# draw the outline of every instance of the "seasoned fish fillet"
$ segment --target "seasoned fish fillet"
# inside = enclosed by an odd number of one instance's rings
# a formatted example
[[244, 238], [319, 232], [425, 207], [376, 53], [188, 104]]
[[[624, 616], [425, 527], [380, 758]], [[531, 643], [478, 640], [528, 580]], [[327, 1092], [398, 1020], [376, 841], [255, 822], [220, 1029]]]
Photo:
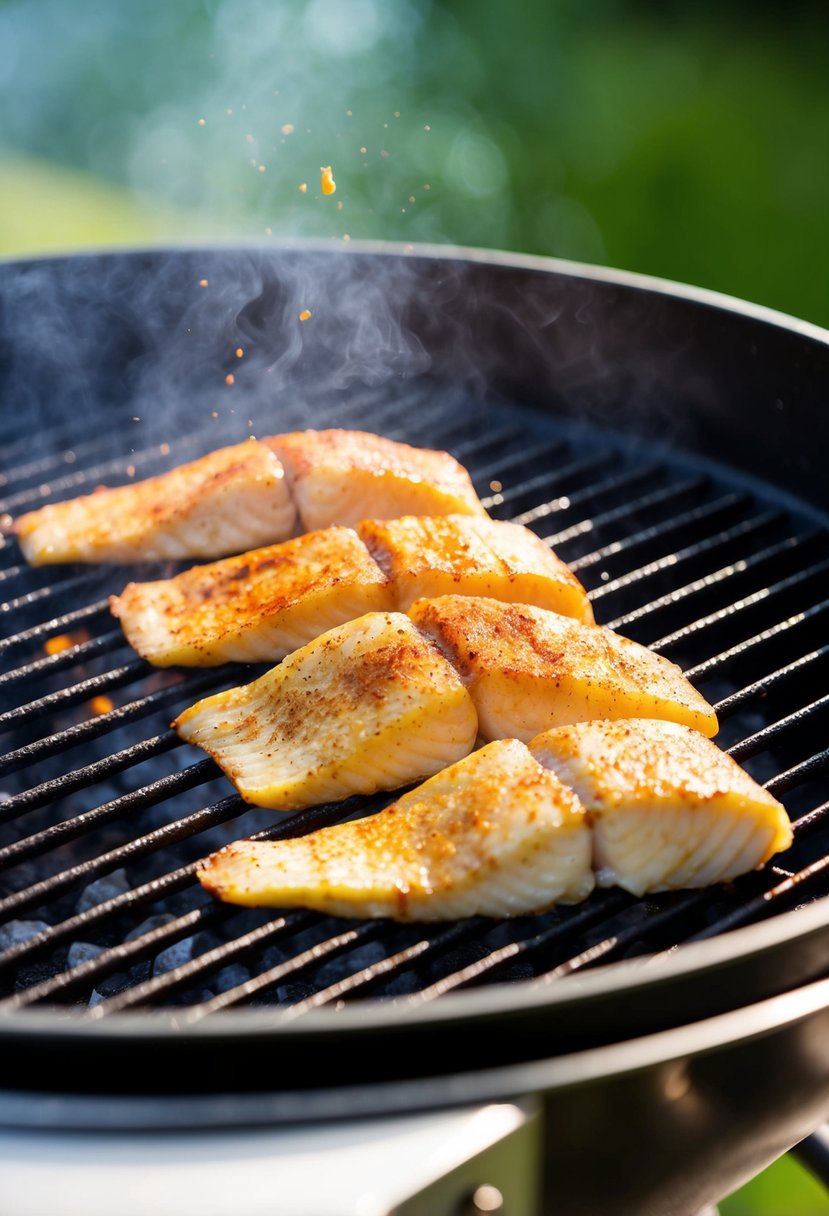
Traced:
[[279, 842], [237, 842], [208, 858], [198, 872], [201, 882], [222, 900], [252, 906], [304, 906], [335, 915], [429, 921], [477, 915], [512, 916], [538, 910], [556, 902], [576, 902], [586, 897], [593, 887], [590, 828], [577, 798], [533, 759], [526, 746], [513, 739], [491, 743], [423, 783], [378, 814]]
[[530, 531], [512, 524], [470, 516], [406, 517], [392, 521], [362, 521], [356, 531], [343, 527], [320, 530], [288, 541], [186, 571], [170, 579], [128, 584], [120, 596], [110, 597], [111, 612], [119, 619], [129, 642], [141, 656], [160, 667], [172, 664], [207, 666], [230, 661], [275, 661], [328, 629], [368, 612], [408, 608], [417, 592], [431, 586], [479, 596], [484, 588], [493, 598], [531, 602], [592, 621], [592, 614], [585, 592], [566, 566]]
[[128, 584], [121, 595], [110, 597], [111, 612], [120, 620], [128, 641], [141, 656], [160, 667], [175, 664], [206, 666], [229, 662], [275, 661], [333, 627], [371, 611], [391, 610], [394, 606], [390, 584], [357, 535], [350, 528], [334, 527], [186, 571], [168, 580]]
[[335, 628], [288, 656], [282, 663], [253, 683], [211, 696], [185, 711], [172, 725], [184, 740], [203, 747], [217, 762], [247, 801], [281, 811], [397, 787], [433, 774], [470, 752], [476, 739], [477, 719], [471, 698], [454, 669], [403, 613], [371, 613]]
[[101, 488], [90, 495], [47, 506], [19, 517], [13, 526], [26, 560], [35, 565], [62, 562], [116, 562], [224, 555], [285, 538], [293, 532], [296, 514], [282, 466], [270, 447], [253, 439], [225, 448], [158, 476], [115, 488]]
[[576, 793], [592, 818], [595, 866], [599, 886], [619, 885], [634, 894], [703, 886], [730, 879], [760, 866], [775, 853], [789, 847], [793, 836], [785, 808], [713, 743], [685, 725], [648, 720], [582, 722], [549, 730], [530, 741], [530, 751]]
[[391, 518], [408, 514], [485, 514], [466, 470], [446, 452], [417, 448], [366, 432], [330, 429], [301, 431], [265, 438], [284, 465], [304, 530], [314, 530], [335, 523], [353, 526], [365, 518]]
[[455, 594], [490, 597], [498, 600], [534, 604], [592, 624], [594, 619], [589, 600], [579, 580], [537, 535], [524, 526], [473, 515], [407, 516], [387, 521], [371, 519], [360, 522], [356, 529], [374, 557], [393, 581], [397, 608], [405, 612], [417, 598]]
[[683, 722], [709, 736], [716, 734], [717, 722], [713, 709], [669, 660], [603, 627], [588, 625], [533, 606], [501, 603], [493, 599], [447, 596], [416, 601], [408, 612], [415, 624], [438, 644], [467, 683], [478, 711], [480, 735], [485, 739], [516, 737], [526, 741], [548, 727], [594, 718], [653, 717]]

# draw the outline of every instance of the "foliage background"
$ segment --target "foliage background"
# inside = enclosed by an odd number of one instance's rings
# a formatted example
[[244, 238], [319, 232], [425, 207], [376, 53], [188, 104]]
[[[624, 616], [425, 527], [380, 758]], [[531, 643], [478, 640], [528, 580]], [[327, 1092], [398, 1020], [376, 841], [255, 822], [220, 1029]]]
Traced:
[[[713, 288], [829, 326], [829, 7], [823, 1], [661, 0], [258, 0], [0, 0], [0, 254], [185, 241], [294, 237], [369, 238], [478, 245], [607, 264]], [[805, 1173], [787, 1159], [723, 1205], [723, 1216], [818, 1216], [829, 1204]], [[320, 193], [320, 166], [331, 164], [338, 185], [335, 196]]]

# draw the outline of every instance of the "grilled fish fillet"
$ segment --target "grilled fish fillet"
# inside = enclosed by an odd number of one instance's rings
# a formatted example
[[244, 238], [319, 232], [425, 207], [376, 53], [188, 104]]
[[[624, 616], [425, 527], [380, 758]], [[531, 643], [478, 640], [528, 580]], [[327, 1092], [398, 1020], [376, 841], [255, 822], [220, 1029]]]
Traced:
[[705, 886], [749, 872], [792, 843], [791, 827], [784, 807], [711, 741], [684, 725], [650, 720], [584, 722], [548, 730], [531, 741], [529, 747], [534, 756], [574, 790], [592, 819], [594, 862], [599, 886], [620, 886], [635, 894]]
[[369, 612], [392, 610], [394, 606], [390, 584], [354, 530], [336, 526], [186, 571], [170, 579], [128, 584], [120, 596], [110, 597], [111, 610], [120, 620], [128, 641], [141, 656], [160, 667], [175, 664], [207, 666], [228, 662], [276, 661], [329, 629]]
[[117, 562], [225, 555], [289, 536], [295, 527], [296, 511], [281, 464], [270, 447], [253, 439], [225, 448], [158, 476], [115, 488], [101, 488], [90, 495], [47, 506], [19, 517], [13, 526], [26, 560], [35, 565], [63, 562]]
[[466, 470], [449, 453], [416, 448], [362, 431], [334, 430], [290, 432], [225, 448], [164, 474], [120, 487], [99, 489], [95, 493], [24, 514], [12, 524], [26, 559], [32, 564], [64, 562], [122, 562], [193, 557], [218, 557], [285, 540], [296, 531], [297, 511], [305, 532], [338, 524], [351, 525], [368, 516], [392, 517], [410, 513], [485, 513]]
[[467, 754], [476, 742], [477, 718], [471, 698], [454, 669], [403, 613], [370, 613], [327, 632], [289, 656], [280, 665], [250, 684], [208, 697], [184, 712], [172, 725], [185, 741], [199, 745], [212, 755], [248, 802], [284, 811], [399, 786], [431, 775]]
[[480, 734], [484, 740], [513, 737], [526, 741], [550, 726], [597, 718], [650, 717], [679, 721], [711, 737], [717, 732], [715, 711], [671, 661], [605, 628], [585, 624], [533, 606], [501, 603], [493, 599], [447, 596], [416, 601], [408, 612], [415, 624], [439, 645], [468, 685], [478, 713]]
[[357, 532], [392, 581], [398, 610], [406, 611], [417, 598], [455, 594], [490, 597], [498, 600], [534, 604], [591, 624], [594, 618], [586, 593], [578, 579], [538, 536], [526, 527], [481, 516], [456, 514], [443, 516], [410, 516], [389, 520], [367, 519], [357, 524]]
[[335, 523], [353, 526], [365, 518], [390, 518], [408, 514], [485, 514], [466, 469], [446, 452], [417, 448], [366, 432], [335, 429], [309, 430], [268, 437], [262, 441], [272, 448], [285, 468], [303, 528], [311, 531]]
[[526, 746], [515, 740], [495, 741], [423, 783], [378, 814], [279, 842], [238, 842], [209, 857], [197, 873], [202, 883], [223, 901], [254, 906], [304, 906], [335, 915], [426, 921], [479, 915], [510, 916], [535, 911], [556, 902], [576, 902], [586, 897], [594, 886], [589, 823], [576, 797], [534, 760]]
[[129, 584], [120, 596], [110, 597], [110, 606], [136, 652], [159, 667], [174, 664], [205, 666], [231, 661], [275, 661], [330, 628], [368, 612], [407, 608], [416, 592], [427, 587], [450, 588], [463, 595], [479, 595], [483, 587], [497, 599], [521, 598], [592, 621], [592, 614], [585, 591], [563, 563], [531, 531], [516, 525], [471, 516], [407, 517], [392, 521], [362, 521], [356, 531], [342, 527], [330, 528], [189, 570], [167, 580]]

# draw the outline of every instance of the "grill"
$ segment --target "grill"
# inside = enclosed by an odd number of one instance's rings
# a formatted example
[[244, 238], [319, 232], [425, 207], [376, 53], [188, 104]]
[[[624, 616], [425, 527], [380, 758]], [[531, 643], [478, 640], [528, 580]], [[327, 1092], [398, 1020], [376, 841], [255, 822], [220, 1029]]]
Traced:
[[[244, 1118], [310, 1120], [349, 1105], [362, 1113], [434, 1105], [434, 1090], [418, 1099], [418, 1083], [569, 1056], [721, 1015], [821, 979], [829, 952], [829, 803], [827, 789], [829, 523], [813, 413], [829, 357], [819, 335], [645, 284], [528, 261], [381, 249], [341, 252], [313, 249], [149, 252], [5, 266], [0, 311], [4, 336], [0, 511], [10, 514], [159, 471], [242, 437], [307, 426], [351, 426], [451, 452], [466, 465], [491, 515], [528, 524], [573, 568], [589, 591], [597, 620], [673, 659], [718, 709], [721, 745], [786, 805], [795, 826], [795, 846], [761, 871], [719, 888], [636, 899], [620, 891], [597, 892], [582, 904], [512, 921], [472, 920], [430, 927], [344, 921], [312, 913], [241, 910], [212, 901], [193, 878], [196, 860], [240, 835], [276, 839], [380, 808], [391, 794], [278, 816], [246, 807], [212, 763], [168, 729], [173, 715], [202, 695], [252, 678], [264, 668], [158, 671], [134, 656], [108, 612], [107, 599], [131, 578], [159, 577], [160, 567], [27, 569], [12, 539], [2, 549], [0, 828], [0, 1033], [7, 1041], [4, 1087], [16, 1120], [50, 1121], [38, 1093], [114, 1098], [124, 1124], [165, 1121], [163, 1103], [141, 1116], [149, 1097], [198, 1095], [203, 1119], [217, 1088], [204, 1056], [233, 1037], [232, 1089], [260, 1100]], [[299, 330], [293, 319], [306, 305], [320, 322]], [[306, 1090], [302, 1111], [274, 1096]], [[68, 1119], [83, 1125], [91, 1116], [76, 1102]]]

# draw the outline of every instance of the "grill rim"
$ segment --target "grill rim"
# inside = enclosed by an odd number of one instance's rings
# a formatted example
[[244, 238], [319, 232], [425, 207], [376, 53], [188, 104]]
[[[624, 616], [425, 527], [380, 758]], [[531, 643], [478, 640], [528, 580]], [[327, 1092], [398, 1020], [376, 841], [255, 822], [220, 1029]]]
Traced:
[[[567, 984], [535, 981], [446, 994], [439, 1001], [421, 1005], [386, 1002], [362, 1002], [336, 1011], [324, 1008], [307, 1012], [300, 1020], [282, 1022], [280, 1009], [234, 1009], [188, 1026], [181, 1010], [155, 1009], [122, 1013], [106, 1023], [103, 1033], [108, 1039], [134, 1040], [173, 1033], [178, 1041], [183, 1034], [198, 1040], [262, 1031], [292, 1040], [331, 1031], [404, 1030], [415, 1021], [419, 1027], [502, 1017], [520, 1010], [576, 1008], [615, 993], [648, 994], [664, 986], [683, 985], [701, 973], [734, 966], [740, 959], [749, 970], [759, 959], [766, 968], [769, 955], [782, 954], [794, 943], [820, 938], [829, 930], [829, 900], [825, 899], [759, 923], [726, 932], [704, 942], [682, 944], [667, 957], [651, 955], [598, 966], [586, 974], [567, 976]], [[0, 268], [71, 261], [77, 257], [146, 256], [203, 252], [212, 255], [249, 251], [275, 260], [283, 253], [350, 257], [381, 256], [450, 263], [469, 263], [504, 269], [550, 274], [658, 294], [747, 318], [829, 347], [829, 333], [815, 324], [717, 292], [648, 275], [550, 258], [457, 246], [410, 245], [354, 240], [347, 249], [325, 241], [282, 241], [263, 246], [259, 242], [203, 243], [82, 251], [62, 256], [0, 258]], [[76, 1040], [101, 1037], [103, 1027], [81, 1010], [40, 1008], [0, 1012], [0, 1041], [29, 1038], [35, 1025], [38, 1034]], [[815, 515], [816, 505], [774, 485], [777, 501], [790, 500], [801, 515]], [[733, 480], [763, 485], [763, 479], [723, 462]], [[776, 988], [766, 980], [767, 995], [814, 977], [814, 969], [796, 980], [781, 981]], [[694, 468], [715, 462], [695, 453]]]

